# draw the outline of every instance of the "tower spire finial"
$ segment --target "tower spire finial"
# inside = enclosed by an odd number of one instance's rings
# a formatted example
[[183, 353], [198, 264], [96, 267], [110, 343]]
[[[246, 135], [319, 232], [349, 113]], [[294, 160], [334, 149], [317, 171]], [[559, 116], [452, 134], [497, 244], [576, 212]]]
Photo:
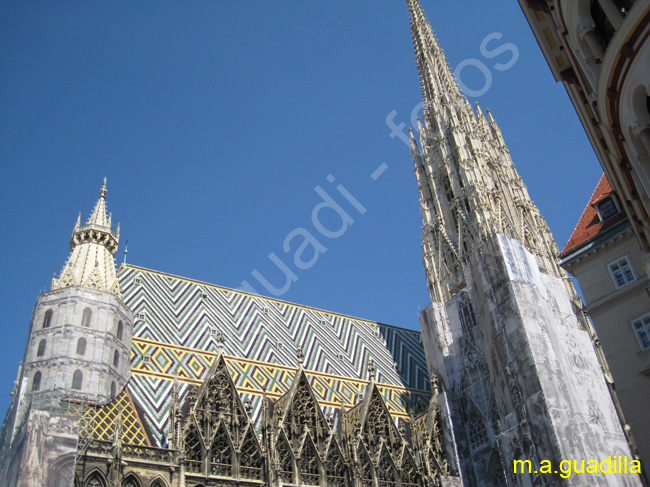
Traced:
[[425, 107], [437, 104], [441, 97], [462, 101], [464, 99], [449, 68], [444, 52], [439, 46], [430, 24], [423, 12], [419, 0], [406, 0], [409, 11], [415, 55], [423, 94], [425, 101]]
[[81, 225], [81, 213], [75, 224], [70, 244], [70, 255], [58, 279], [54, 278], [52, 282], [52, 290], [72, 286], [89, 287], [113, 293], [121, 297], [120, 287], [116, 276], [114, 255], [117, 250], [119, 241], [119, 223], [115, 232], [111, 228], [111, 216], [107, 213], [106, 206], [107, 181], [105, 177], [100, 190], [99, 197], [85, 225]]

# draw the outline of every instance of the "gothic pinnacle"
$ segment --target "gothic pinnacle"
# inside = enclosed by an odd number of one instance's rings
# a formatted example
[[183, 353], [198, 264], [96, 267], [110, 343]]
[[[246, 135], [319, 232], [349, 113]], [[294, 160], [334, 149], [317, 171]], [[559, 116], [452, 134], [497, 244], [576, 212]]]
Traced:
[[81, 225], [81, 212], [75, 224], [70, 243], [70, 255], [64, 266], [59, 278], [52, 281], [52, 290], [73, 286], [89, 287], [121, 295], [115, 269], [115, 262], [113, 256], [117, 250], [119, 239], [119, 223], [116, 233], [111, 230], [111, 217], [106, 214], [106, 179], [99, 192], [99, 197], [85, 225]]

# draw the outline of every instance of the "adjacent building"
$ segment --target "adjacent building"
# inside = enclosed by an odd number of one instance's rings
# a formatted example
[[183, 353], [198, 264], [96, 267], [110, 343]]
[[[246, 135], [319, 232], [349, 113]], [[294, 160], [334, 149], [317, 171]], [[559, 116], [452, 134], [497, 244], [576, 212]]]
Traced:
[[646, 254], [650, 249], [650, 0], [518, 0], [556, 80], [564, 84], [607, 177], [628, 217], [632, 229]]
[[650, 465], [650, 424], [647, 413], [650, 400], [650, 297], [647, 291], [649, 284], [647, 275], [643, 270], [643, 254], [636, 239], [630, 223], [622, 209], [620, 201], [603, 175], [562, 253], [561, 265], [579, 280], [589, 315], [592, 319], [616, 385], [617, 394], [627, 422], [630, 426], [643, 464]]

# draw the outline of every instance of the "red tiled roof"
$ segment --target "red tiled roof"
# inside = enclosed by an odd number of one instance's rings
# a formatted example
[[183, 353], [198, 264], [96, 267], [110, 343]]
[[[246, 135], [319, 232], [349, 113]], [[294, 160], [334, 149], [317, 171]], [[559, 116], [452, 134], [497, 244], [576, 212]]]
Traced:
[[625, 218], [625, 214], [621, 212], [603, 222], [600, 221], [598, 214], [595, 208], [596, 203], [611, 195], [613, 191], [605, 175], [603, 174], [569, 239], [561, 253], [563, 254], [575, 248], [604, 231], [610, 228]]

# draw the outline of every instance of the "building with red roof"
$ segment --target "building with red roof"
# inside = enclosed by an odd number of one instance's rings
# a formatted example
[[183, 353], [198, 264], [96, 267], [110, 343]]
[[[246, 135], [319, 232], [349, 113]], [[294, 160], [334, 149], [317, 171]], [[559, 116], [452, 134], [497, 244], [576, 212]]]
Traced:
[[617, 196], [604, 174], [598, 183], [575, 228], [561, 253], [561, 265], [578, 279], [588, 311], [594, 325], [613, 378], [624, 415], [636, 441], [639, 455], [647, 470], [650, 463], [650, 425], [647, 410], [650, 399], [650, 295], [648, 276], [643, 268], [642, 259], [643, 253]]

